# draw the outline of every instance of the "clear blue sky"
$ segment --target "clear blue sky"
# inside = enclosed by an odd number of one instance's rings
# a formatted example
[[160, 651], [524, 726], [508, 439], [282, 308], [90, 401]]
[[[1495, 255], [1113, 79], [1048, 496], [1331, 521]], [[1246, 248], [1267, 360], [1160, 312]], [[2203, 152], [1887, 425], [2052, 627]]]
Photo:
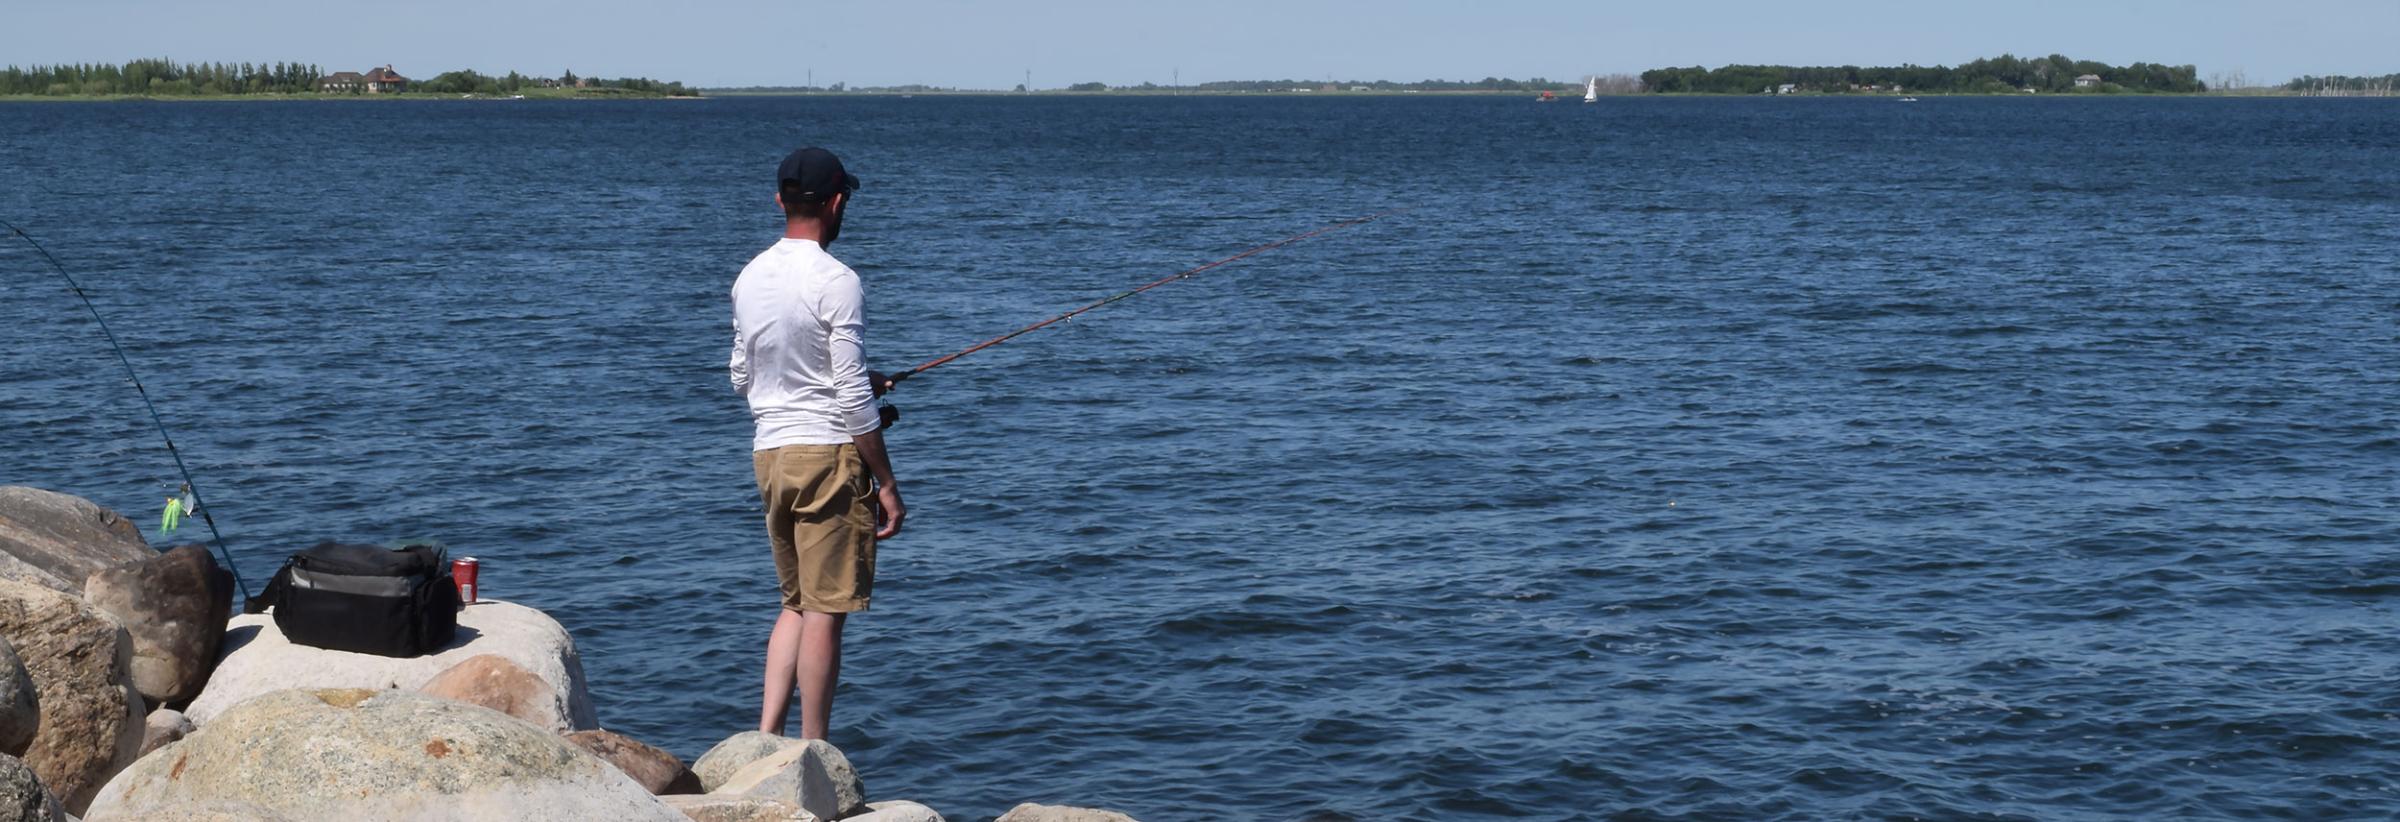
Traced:
[[2274, 83], [2302, 74], [2400, 73], [2400, 0], [2086, 0], [2022, 0], [2010, 3], [1724, 0], [1692, 4], [1537, 0], [1349, 2], [1230, 0], [1187, 2], [897, 0], [814, 2], [787, 0], [415, 0], [375, 3], [286, 0], [10, 0], [0, 11], [0, 63], [109, 62], [159, 55], [194, 61], [297, 60], [353, 71], [388, 62], [414, 78], [454, 69], [647, 76], [702, 85], [800, 85], [813, 67], [817, 82], [1007, 88], [1030, 68], [1037, 88], [1093, 80], [1115, 84], [1232, 79], [1471, 79], [1492, 76], [1567, 78], [1667, 66], [1748, 62], [1802, 64], [1951, 64], [2002, 53], [2196, 64], [2203, 76], [2242, 69], [2253, 82]]

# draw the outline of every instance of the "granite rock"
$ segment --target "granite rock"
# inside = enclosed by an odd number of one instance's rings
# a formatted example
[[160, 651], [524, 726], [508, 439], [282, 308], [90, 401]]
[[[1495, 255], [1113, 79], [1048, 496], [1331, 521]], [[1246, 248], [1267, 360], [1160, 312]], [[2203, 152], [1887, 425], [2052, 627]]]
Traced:
[[235, 616], [228, 624], [217, 667], [200, 695], [183, 711], [204, 729], [215, 717], [243, 701], [278, 690], [300, 688], [418, 689], [467, 658], [495, 653], [540, 678], [558, 694], [570, 730], [599, 728], [572, 637], [552, 618], [537, 609], [487, 599], [459, 611], [457, 638], [438, 652], [411, 658], [397, 658], [322, 649], [290, 643], [275, 627], [269, 614]]
[[137, 759], [189, 735], [196, 727], [182, 712], [163, 708], [151, 712], [145, 721], [144, 738], [137, 755]]
[[1064, 806], [1043, 805], [1029, 802], [1018, 805], [997, 818], [994, 822], [1137, 822], [1132, 817], [1116, 811]]
[[867, 813], [847, 818], [841, 822], [946, 822], [941, 814], [930, 807], [911, 801], [897, 800], [892, 801], [869, 803]]
[[560, 733], [572, 730], [567, 719], [566, 695], [539, 677], [504, 657], [494, 654], [483, 654], [468, 658], [440, 673], [417, 689], [423, 693], [492, 709]]
[[31, 583], [0, 579], [0, 634], [14, 647], [36, 688], [40, 712], [39, 726], [24, 759], [69, 813], [80, 813], [103, 782], [136, 758], [143, 736], [144, 703], [131, 683], [131, 639], [113, 619], [71, 595]]
[[[295, 817], [271, 811], [256, 805], [246, 803], [212, 801], [153, 807], [145, 810], [137, 816], [115, 816], [110, 818], [121, 820], [137, 820], [141, 822], [323, 822], [312, 817]], [[66, 822], [79, 822], [71, 817]]]
[[125, 517], [82, 498], [24, 486], [0, 486], [0, 578], [27, 582], [61, 592], [79, 595], [85, 579], [95, 571], [157, 556], [142, 537], [141, 529]]
[[0, 638], [0, 753], [17, 758], [25, 755], [37, 733], [40, 719], [38, 692], [25, 665], [5, 638]]
[[662, 801], [694, 822], [823, 822], [790, 803], [769, 798], [710, 794], [686, 794], [661, 797]]
[[218, 647], [224, 634], [234, 592], [233, 578], [202, 545], [181, 546], [150, 558], [94, 572], [83, 582], [84, 599], [122, 624], [133, 639], [133, 681], [147, 703], [154, 705], [182, 704], [199, 694], [217, 660]]
[[566, 734], [567, 740], [620, 769], [654, 795], [703, 794], [699, 779], [679, 758], [664, 750], [608, 730], [584, 730]]
[[0, 755], [0, 822], [62, 822], [66, 817], [59, 803], [46, 791], [31, 768], [14, 756]]
[[523, 822], [680, 822], [685, 819], [620, 771], [542, 728], [488, 709], [401, 690], [325, 689], [274, 692], [244, 702], [120, 773], [99, 791], [88, 818], [93, 822], [146, 818], [153, 812], [228, 802], [299, 819], [483, 819]]
[[713, 792], [736, 772], [753, 762], [800, 744], [800, 740], [754, 731], [748, 731], [731, 736], [714, 746], [693, 763], [692, 769], [699, 778], [703, 791]]
[[862, 781], [843, 753], [826, 741], [810, 739], [743, 766], [711, 793], [764, 797], [792, 803], [820, 819], [832, 820], [859, 814], [866, 810], [866, 793]]

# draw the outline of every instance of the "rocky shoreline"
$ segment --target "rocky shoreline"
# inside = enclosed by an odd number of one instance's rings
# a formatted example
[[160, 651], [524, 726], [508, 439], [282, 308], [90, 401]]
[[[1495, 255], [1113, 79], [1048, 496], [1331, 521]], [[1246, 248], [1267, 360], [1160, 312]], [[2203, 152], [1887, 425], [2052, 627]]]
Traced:
[[[79, 498], [21, 486], [0, 486], [0, 736], [0, 822], [152, 820], [567, 820], [743, 822], [941, 822], [942, 813], [908, 800], [871, 801], [863, 779], [834, 745], [751, 732], [735, 733], [688, 765], [669, 752], [605, 729], [592, 706], [571, 634], [539, 609], [485, 601], [460, 610], [458, 638], [438, 652], [402, 659], [312, 648], [287, 641], [268, 615], [232, 616], [232, 578], [201, 545], [156, 552], [129, 519]], [[1132, 822], [1115, 811], [1022, 803], [998, 822]]]

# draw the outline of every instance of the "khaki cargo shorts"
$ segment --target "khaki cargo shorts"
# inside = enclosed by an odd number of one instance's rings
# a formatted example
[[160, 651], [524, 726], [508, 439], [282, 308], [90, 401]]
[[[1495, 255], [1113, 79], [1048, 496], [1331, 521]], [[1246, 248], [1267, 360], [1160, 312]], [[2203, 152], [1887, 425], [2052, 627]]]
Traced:
[[754, 453], [754, 470], [764, 507], [784, 608], [833, 614], [867, 610], [874, 576], [875, 548], [875, 517], [868, 475], [855, 445], [833, 445], [791, 445]]

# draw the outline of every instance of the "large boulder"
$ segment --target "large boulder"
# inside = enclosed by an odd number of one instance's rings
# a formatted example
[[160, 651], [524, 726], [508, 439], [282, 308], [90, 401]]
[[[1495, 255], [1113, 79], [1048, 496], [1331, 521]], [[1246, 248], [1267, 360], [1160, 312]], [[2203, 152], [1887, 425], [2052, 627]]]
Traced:
[[248, 806], [297, 819], [458, 819], [534, 821], [681, 822], [684, 818], [611, 766], [540, 727], [479, 707], [400, 690], [329, 689], [279, 691], [247, 701], [121, 773], [100, 790], [87, 821], [146, 819], [154, 812], [214, 804]]
[[[156, 807], [139, 814], [139, 822], [322, 822], [312, 817], [296, 817], [274, 812], [253, 804], [232, 802], [201, 802], [188, 804]], [[65, 822], [79, 822], [71, 817]]]
[[747, 731], [731, 736], [714, 746], [693, 763], [692, 769], [698, 777], [704, 792], [714, 792], [734, 774], [749, 764], [800, 744], [800, 740], [756, 731]]
[[151, 705], [183, 704], [200, 692], [214, 666], [230, 610], [234, 586], [232, 575], [222, 568], [203, 545], [185, 545], [146, 559], [94, 572], [83, 583], [85, 601], [120, 621], [134, 640], [133, 676], [136, 687]]
[[807, 813], [794, 804], [768, 798], [714, 794], [686, 794], [661, 797], [662, 801], [682, 814], [692, 822], [827, 822]]
[[293, 644], [276, 629], [269, 614], [235, 616], [228, 625], [218, 664], [202, 692], [184, 711], [201, 728], [236, 704], [269, 692], [292, 688], [349, 688], [417, 690], [443, 672], [472, 657], [487, 654], [501, 656], [546, 682], [566, 709], [567, 727], [576, 730], [598, 728], [579, 658], [570, 635], [557, 622], [539, 610], [511, 603], [486, 600], [459, 611], [457, 637], [437, 653], [411, 658], [396, 658], [323, 649]]
[[80, 594], [83, 582], [92, 572], [156, 556], [143, 539], [141, 529], [125, 517], [81, 498], [24, 486], [0, 486], [0, 578], [27, 582], [70, 594]]
[[4, 638], [0, 638], [0, 754], [16, 757], [24, 756], [35, 738], [40, 719], [38, 694], [28, 670], [11, 645]]
[[824, 740], [810, 739], [746, 765], [711, 793], [762, 797], [792, 803], [820, 819], [833, 820], [866, 812], [866, 796], [863, 782], [842, 752]]
[[695, 794], [703, 793], [699, 779], [679, 758], [664, 750], [608, 730], [585, 730], [566, 734], [568, 741], [617, 767], [654, 795]]
[[497, 654], [481, 654], [466, 659], [438, 674], [418, 689], [425, 694], [487, 707], [560, 733], [572, 731], [567, 716], [566, 695], [533, 673]]
[[103, 781], [136, 758], [143, 735], [144, 702], [131, 683], [131, 639], [111, 618], [71, 595], [29, 583], [0, 579], [0, 635], [13, 645], [37, 688], [40, 716], [38, 731], [24, 759], [71, 814], [81, 812]]
[[997, 818], [994, 822], [1137, 822], [1134, 818], [1116, 811], [1064, 806], [1043, 805], [1029, 802], [1019, 805]]
[[46, 791], [31, 768], [14, 756], [0, 755], [0, 822], [62, 822], [65, 818], [64, 812], [57, 801]]

